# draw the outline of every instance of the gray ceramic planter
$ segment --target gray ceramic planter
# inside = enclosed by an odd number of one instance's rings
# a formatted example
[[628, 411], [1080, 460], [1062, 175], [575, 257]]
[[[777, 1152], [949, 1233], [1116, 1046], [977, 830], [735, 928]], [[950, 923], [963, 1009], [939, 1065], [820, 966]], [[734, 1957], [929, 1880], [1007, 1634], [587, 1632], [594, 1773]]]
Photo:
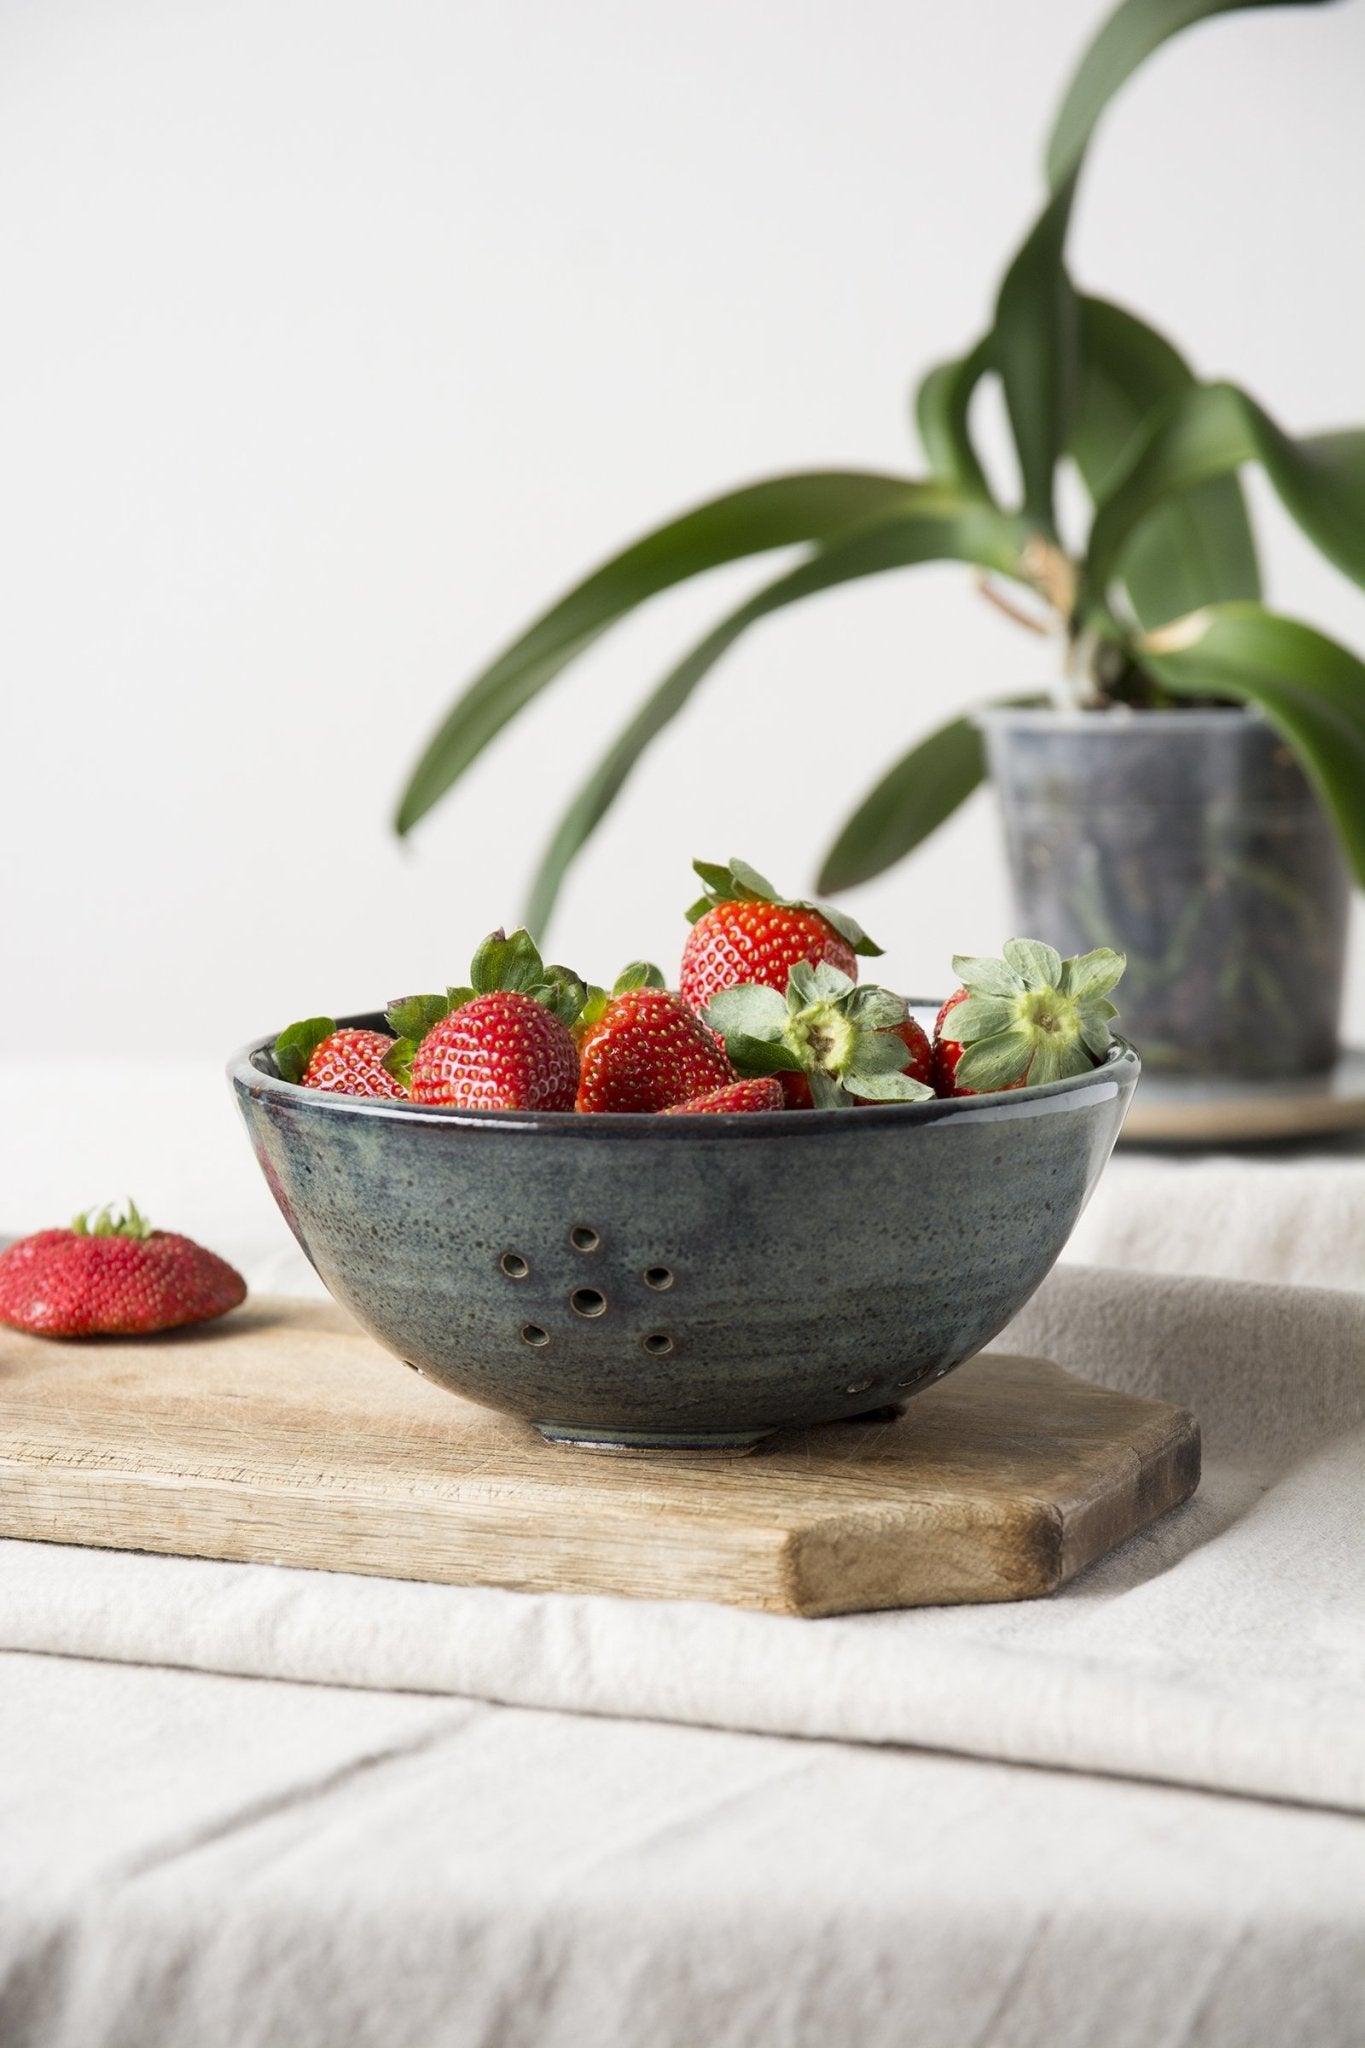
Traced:
[[1153, 1069], [1246, 1076], [1307, 1074], [1327, 1068], [1336, 1056], [1351, 879], [1330, 820], [1290, 749], [1260, 716], [1238, 709], [1184, 711], [992, 711], [981, 714], [991, 775], [1001, 802], [1014, 885], [1017, 928], [1070, 954], [1109, 944], [1127, 953], [1128, 967], [1117, 997], [1123, 1027]]
[[240, 1054], [229, 1070], [257, 1157], [288, 1223], [328, 1288], [391, 1352], [454, 1391], [527, 1420], [551, 1440], [617, 1447], [744, 1449], [778, 1427], [848, 1418], [905, 1398], [979, 1351], [1025, 1303], [1057, 1258], [1112, 1149], [1140, 1069], [1132, 1050], [1116, 1045], [1105, 1067], [1081, 1078], [987, 1098], [844, 1111], [685, 1118], [441, 1111], [319, 1093], [274, 1078], [267, 1039]]

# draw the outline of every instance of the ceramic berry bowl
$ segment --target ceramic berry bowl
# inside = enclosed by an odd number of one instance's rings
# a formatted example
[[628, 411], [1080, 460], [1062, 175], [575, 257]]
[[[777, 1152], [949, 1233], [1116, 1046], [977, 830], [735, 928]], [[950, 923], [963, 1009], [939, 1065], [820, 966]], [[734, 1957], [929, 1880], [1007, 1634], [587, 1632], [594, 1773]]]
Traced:
[[445, 1388], [528, 1421], [552, 1442], [611, 1448], [746, 1450], [778, 1428], [852, 1418], [903, 1401], [977, 1353], [1025, 1304], [1058, 1257], [1112, 1150], [1141, 1069], [1134, 1051], [1117, 1039], [1101, 1065], [1078, 1077], [991, 1095], [851, 1109], [680, 1117], [437, 1109], [321, 1092], [278, 1079], [268, 1038], [244, 1050], [229, 1070], [256, 1154], [281, 1210], [323, 1282], [381, 1344]]

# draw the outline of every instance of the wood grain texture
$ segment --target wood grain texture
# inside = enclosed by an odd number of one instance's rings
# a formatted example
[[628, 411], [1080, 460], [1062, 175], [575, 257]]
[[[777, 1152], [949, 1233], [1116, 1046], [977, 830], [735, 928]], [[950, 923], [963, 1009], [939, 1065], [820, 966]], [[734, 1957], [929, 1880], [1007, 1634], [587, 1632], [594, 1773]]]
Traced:
[[803, 1616], [921, 1604], [1025, 1598], [1048, 1593], [1194, 1490], [1199, 1476], [1199, 1429], [1186, 1412], [1091, 1385], [1040, 1359], [981, 1356], [911, 1402], [900, 1419], [784, 1432], [746, 1459], [696, 1453], [601, 1454], [546, 1445], [531, 1429], [431, 1386], [396, 1362], [332, 1304], [258, 1298], [219, 1324], [153, 1339], [56, 1343], [0, 1329], [0, 1535], [464, 1584], [711, 1600]]

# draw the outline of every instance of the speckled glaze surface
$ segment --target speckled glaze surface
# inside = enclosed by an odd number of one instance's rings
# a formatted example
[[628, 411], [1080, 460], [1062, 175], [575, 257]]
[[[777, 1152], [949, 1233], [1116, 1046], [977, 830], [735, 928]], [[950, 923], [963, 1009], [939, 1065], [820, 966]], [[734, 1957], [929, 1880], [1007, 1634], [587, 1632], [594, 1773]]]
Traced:
[[978, 1352], [1030, 1297], [1059, 1255], [1113, 1147], [1140, 1071], [1135, 1053], [1117, 1044], [1105, 1065], [1080, 1078], [984, 1098], [841, 1111], [679, 1118], [437, 1110], [319, 1093], [275, 1078], [266, 1039], [239, 1054], [228, 1069], [258, 1160], [289, 1226], [327, 1287], [388, 1350], [455, 1392], [525, 1419], [552, 1440], [609, 1447], [743, 1449], [781, 1426], [846, 1419], [906, 1398]]

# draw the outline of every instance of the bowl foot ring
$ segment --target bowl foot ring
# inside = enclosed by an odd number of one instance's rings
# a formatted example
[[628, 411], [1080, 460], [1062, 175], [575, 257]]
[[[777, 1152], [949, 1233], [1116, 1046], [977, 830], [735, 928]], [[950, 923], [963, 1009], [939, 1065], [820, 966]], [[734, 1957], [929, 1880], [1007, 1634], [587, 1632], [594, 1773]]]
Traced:
[[747, 1455], [776, 1431], [771, 1429], [725, 1432], [679, 1431], [614, 1431], [608, 1428], [536, 1422], [533, 1426], [547, 1443], [566, 1448], [621, 1454], [632, 1454], [679, 1451], [706, 1452], [734, 1457]]

